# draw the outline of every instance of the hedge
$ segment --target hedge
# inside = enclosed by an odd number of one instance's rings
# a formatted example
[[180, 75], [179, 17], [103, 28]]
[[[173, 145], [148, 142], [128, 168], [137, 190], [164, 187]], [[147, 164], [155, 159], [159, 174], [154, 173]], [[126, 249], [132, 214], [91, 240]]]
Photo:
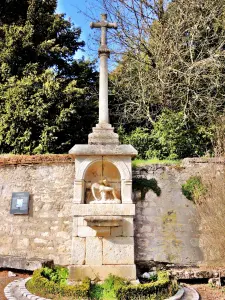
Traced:
[[59, 295], [64, 296], [73, 297], [76, 299], [82, 298], [83, 299], [88, 299], [89, 292], [91, 283], [89, 278], [84, 279], [81, 285], [61, 285], [57, 283], [50, 281], [42, 275], [43, 269], [42, 267], [41, 269], [35, 270], [31, 279], [26, 283], [28, 290], [32, 291], [43, 292], [47, 294]]
[[157, 281], [144, 284], [133, 285], [123, 286], [118, 289], [116, 293], [116, 296], [118, 300], [142, 299], [150, 298], [151, 295], [156, 294], [167, 294], [171, 291], [170, 290], [171, 281], [170, 281], [168, 273], [164, 271], [160, 271], [159, 273], [158, 271], [158, 279]]

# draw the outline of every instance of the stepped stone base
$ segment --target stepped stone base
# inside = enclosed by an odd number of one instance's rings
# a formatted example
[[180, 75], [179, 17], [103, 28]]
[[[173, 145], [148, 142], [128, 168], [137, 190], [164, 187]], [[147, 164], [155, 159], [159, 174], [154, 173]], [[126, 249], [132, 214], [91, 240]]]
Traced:
[[100, 123], [102, 124], [97, 124], [96, 127], [93, 128], [93, 132], [88, 135], [88, 144], [91, 145], [119, 145], [119, 141], [118, 134], [117, 135], [114, 131], [114, 129], [110, 124], [104, 123]]
[[106, 278], [107, 278], [109, 274], [111, 274], [125, 278], [129, 280], [136, 280], [136, 266], [134, 265], [105, 265], [99, 266], [81, 265], [78, 265], [74, 266], [70, 266], [69, 269], [70, 273], [68, 278], [72, 281], [82, 281], [85, 277], [89, 277], [90, 279], [94, 281], [95, 280], [102, 281]]

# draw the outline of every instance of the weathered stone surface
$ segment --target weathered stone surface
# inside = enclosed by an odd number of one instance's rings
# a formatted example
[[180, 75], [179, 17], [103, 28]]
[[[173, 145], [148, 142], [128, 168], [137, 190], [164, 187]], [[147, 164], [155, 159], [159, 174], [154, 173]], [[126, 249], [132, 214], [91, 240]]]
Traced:
[[137, 150], [134, 149], [133, 146], [129, 145], [114, 145], [116, 146], [108, 145], [99, 145], [97, 148], [96, 145], [85, 145], [81, 144], [81, 145], [76, 144], [73, 148], [70, 149], [69, 153], [81, 156], [86, 156], [95, 155], [99, 156], [100, 155], [109, 155], [128, 156], [132, 156], [132, 157], [137, 155]]
[[86, 226], [78, 226], [78, 236], [81, 237], [89, 237], [93, 236], [92, 237], [96, 236], [96, 232], [93, 228]]
[[114, 128], [110, 125], [112, 124], [102, 123], [104, 124], [97, 124], [96, 127], [92, 128], [93, 132], [88, 135], [88, 144], [91, 145], [110, 145], [114, 146], [115, 145], [119, 145], [119, 139], [118, 134], [114, 132]]
[[133, 217], [124, 217], [123, 220], [123, 227], [122, 225], [123, 232], [123, 236], [128, 237], [132, 237], [134, 236], [134, 232]]
[[104, 239], [103, 242], [103, 264], [106, 265], [114, 264], [116, 265], [120, 264], [125, 265], [134, 264], [134, 241], [132, 237], [112, 237], [114, 238]]
[[96, 265], [102, 265], [102, 239], [98, 237], [89, 237], [87, 238], [86, 239], [86, 262], [85, 260], [86, 265], [91, 265], [89, 266]]
[[16, 256], [10, 256], [6, 255], [4, 256], [0, 255], [0, 268], [9, 268], [25, 270], [32, 271], [40, 268], [45, 266], [49, 266], [49, 267], [53, 265], [53, 261], [51, 260], [46, 260], [37, 258], [33, 258], [27, 259], [22, 257]]
[[197, 158], [195, 159], [185, 159], [185, 167], [176, 167], [157, 164], [145, 166], [137, 168], [133, 171], [133, 176], [149, 180], [154, 178], [161, 190], [161, 194], [159, 198], [153, 191], [149, 190], [146, 194], [144, 199], [141, 199], [140, 193], [135, 193], [136, 210], [136, 214], [134, 223], [135, 227], [135, 243], [136, 247], [135, 251], [136, 255], [135, 259], [137, 263], [145, 261], [147, 266], [154, 262], [162, 262], [183, 265], [193, 265], [206, 263], [206, 249], [201, 242], [194, 202], [190, 201], [182, 194], [181, 187], [190, 176], [195, 176], [211, 174], [213, 170], [219, 172], [224, 172], [225, 160], [213, 160], [202, 160]]
[[85, 264], [86, 245], [86, 238], [74, 237], [72, 243], [72, 254], [71, 263], [77, 265], [81, 265]]
[[[140, 193], [135, 193], [136, 215], [134, 205], [126, 206], [126, 204], [110, 206], [104, 204], [100, 207], [91, 205], [78, 206], [75, 211], [73, 207], [75, 169], [71, 159], [67, 162], [52, 162], [43, 160], [39, 157], [32, 165], [33, 156], [29, 160], [19, 157], [12, 159], [8, 157], [0, 161], [0, 237], [2, 241], [0, 248], [0, 255], [19, 256], [22, 260], [26, 258], [39, 257], [47, 260], [54, 259], [55, 264], [62, 263], [66, 265], [71, 264], [72, 242], [72, 236], [77, 237], [76, 218], [84, 215], [121, 216], [125, 218], [135, 215], [135, 260], [148, 263], [158, 260], [166, 263], [186, 265], [202, 263], [207, 263], [204, 245], [200, 239], [198, 244], [200, 234], [196, 224], [195, 205], [183, 196], [181, 190], [181, 185], [190, 177], [201, 173], [210, 174], [212, 167], [224, 173], [224, 159], [217, 160], [213, 159], [212, 164], [210, 159], [202, 161], [196, 158], [194, 163], [190, 159], [184, 168], [159, 165], [152, 165], [135, 169], [132, 175], [148, 179], [155, 178], [161, 190], [161, 196], [157, 197], [155, 193], [151, 191], [146, 193], [145, 199], [140, 199]], [[12, 193], [26, 191], [30, 193], [30, 210], [28, 216], [10, 215], [9, 211]], [[121, 236], [121, 232], [111, 228], [111, 236]], [[69, 214], [70, 207], [72, 212], [75, 218]], [[21, 264], [14, 263], [20, 269]]]
[[111, 228], [111, 234], [110, 234], [112, 237], [116, 237], [124, 235], [123, 234], [123, 230], [122, 226], [118, 226], [120, 227]]
[[93, 204], [88, 204], [90, 205], [82, 204], [76, 204], [75, 206], [74, 204], [73, 212], [75, 216], [123, 216], [135, 215], [135, 205], [133, 204], [97, 204], [99, 205]]
[[84, 219], [87, 223], [87, 226], [94, 227], [117, 227], [122, 224], [123, 220], [123, 218], [122, 217], [114, 216], [86, 216], [88, 217], [84, 217]]
[[[73, 198], [74, 164], [72, 160], [73, 156], [62, 156], [42, 156], [15, 156], [0, 158], [0, 238], [5, 241], [0, 245], [0, 255], [19, 256], [22, 261], [33, 257], [37, 257], [49, 260], [53, 259], [53, 254], [50, 249], [54, 249], [54, 262], [57, 264], [61, 262], [69, 265], [71, 257], [72, 235], [72, 223], [71, 206]], [[11, 215], [9, 211], [11, 202], [12, 192], [20, 192], [25, 191], [30, 193], [29, 215]], [[15, 263], [15, 268], [21, 266], [27, 268], [24, 263]], [[63, 252], [58, 245], [67, 245]]]
[[215, 269], [214, 268], [206, 270], [207, 269], [201, 268], [188, 268], [184, 269], [172, 269], [170, 272], [172, 276], [176, 276], [176, 278], [181, 279], [207, 279], [212, 278], [225, 277], [225, 268]]
[[70, 266], [69, 268], [70, 272], [69, 279], [73, 281], [79, 281], [84, 279], [84, 278], [88, 276], [91, 280], [99, 280], [103, 281], [104, 279], [108, 277], [109, 274], [111, 274], [125, 278], [129, 280], [136, 280], [136, 266], [134, 265], [104, 265], [102, 266], [94, 266], [94, 268], [91, 266]]

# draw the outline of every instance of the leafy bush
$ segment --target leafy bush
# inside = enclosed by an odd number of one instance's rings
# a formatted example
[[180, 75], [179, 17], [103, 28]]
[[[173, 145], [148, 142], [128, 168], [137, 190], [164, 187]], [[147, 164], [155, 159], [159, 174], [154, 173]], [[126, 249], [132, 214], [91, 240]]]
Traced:
[[206, 187], [202, 184], [201, 177], [199, 176], [192, 176], [187, 180], [185, 184], [182, 185], [182, 192], [185, 197], [190, 200], [195, 202], [197, 200], [203, 195], [206, 193]]
[[153, 158], [174, 160], [189, 157], [203, 156], [206, 153], [211, 153], [213, 147], [212, 142], [215, 129], [210, 127], [206, 127], [202, 125], [197, 125], [193, 122], [186, 119], [182, 111], [176, 112], [165, 108], [154, 124], [151, 131], [147, 128], [138, 127], [130, 133], [126, 134], [123, 128], [119, 128], [118, 132], [122, 143], [133, 145], [138, 152], [137, 159], [149, 159]]
[[77, 299], [87, 299], [88, 297], [90, 286], [90, 279], [86, 278], [82, 283], [81, 285], [64, 285], [66, 284], [60, 285], [61, 284], [50, 280], [44, 276], [44, 273], [47, 277], [51, 277], [51, 272], [50, 272], [44, 268], [42, 268], [35, 271], [34, 272], [32, 278], [27, 283], [27, 287], [30, 292], [35, 294], [39, 294], [41, 293], [44, 295], [58, 295], [63, 296], [74, 297]]
[[66, 284], [69, 273], [67, 268], [65, 268], [58, 266], [53, 267], [55, 268], [51, 268], [45, 267], [43, 268], [42, 275], [50, 281], [52, 281], [61, 285]]
[[136, 129], [129, 134], [125, 134], [124, 131], [125, 130], [118, 130], [118, 135], [119, 133], [121, 143], [127, 144], [131, 144], [138, 152], [137, 158], [145, 159], [147, 158], [146, 154], [149, 149], [151, 139], [149, 130], [146, 128], [137, 127]]
[[172, 287], [172, 283], [169, 278], [168, 273], [165, 271], [162, 271], [158, 272], [158, 279], [157, 281], [144, 284], [133, 285], [123, 286], [119, 288], [116, 292], [117, 299], [121, 300], [140, 299], [164, 299], [160, 297], [163, 296], [167, 296], [174, 292], [174, 290]]
[[107, 299], [117, 299], [116, 296], [116, 294], [119, 288], [123, 287], [128, 285], [128, 281], [120, 277], [110, 274], [109, 275], [105, 280], [103, 284], [95, 284], [91, 286], [91, 288], [90, 295], [91, 299], [102, 299], [106, 300]]
[[209, 128], [206, 128], [202, 126], [197, 126], [193, 123], [186, 121], [185, 117], [183, 112], [176, 112], [166, 109], [165, 109], [159, 117], [155, 124], [150, 136], [151, 145], [146, 153], [147, 158], [156, 157], [162, 159], [166, 158], [173, 159], [186, 158], [184, 157], [203, 156], [207, 151], [211, 151], [212, 147], [211, 141], [212, 133]]

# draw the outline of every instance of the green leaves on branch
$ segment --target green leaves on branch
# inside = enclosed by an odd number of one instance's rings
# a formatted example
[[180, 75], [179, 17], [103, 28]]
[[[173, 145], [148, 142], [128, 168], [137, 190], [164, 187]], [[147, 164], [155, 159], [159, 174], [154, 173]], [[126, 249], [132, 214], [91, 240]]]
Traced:
[[125, 134], [121, 129], [119, 132], [124, 143], [132, 144], [138, 151], [138, 158], [147, 159], [151, 158], [168, 159], [176, 159], [195, 156], [202, 156], [212, 147], [211, 140], [213, 133], [213, 131], [210, 127], [206, 132], [205, 127], [197, 125], [186, 119], [183, 112], [175, 112], [171, 110], [165, 109], [158, 117], [151, 131], [146, 128], [137, 128], [129, 134]]
[[[93, 63], [84, 60], [76, 61], [73, 54], [85, 44], [79, 40], [81, 30], [74, 27], [71, 21], [66, 20], [64, 14], [55, 14], [56, 1], [28, 0], [19, 1], [13, 0], [10, 2], [4, 0], [0, 12], [0, 136], [0, 145], [1, 153], [23, 153], [32, 154], [49, 152], [54, 153], [65, 153], [77, 142], [82, 143], [86, 142], [87, 135], [96, 121], [97, 110], [96, 99], [96, 91], [97, 73], [94, 69]], [[8, 10], [7, 8], [12, 2], [17, 9]]]

